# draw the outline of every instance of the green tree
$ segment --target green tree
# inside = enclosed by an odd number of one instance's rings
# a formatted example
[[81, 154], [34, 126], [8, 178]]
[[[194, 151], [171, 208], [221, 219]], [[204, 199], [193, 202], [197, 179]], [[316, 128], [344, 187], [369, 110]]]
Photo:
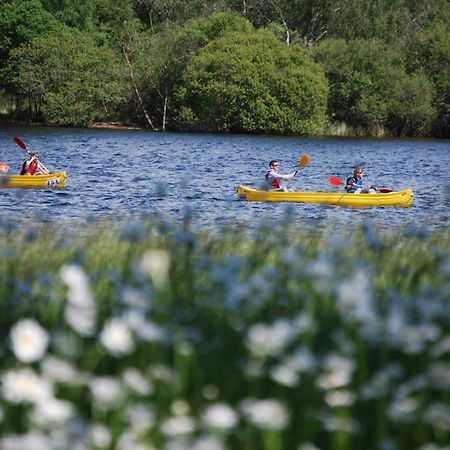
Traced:
[[[234, 13], [218, 13], [206, 18], [202, 18], [189, 22], [182, 27], [174, 25], [157, 34], [149, 32], [130, 34], [130, 38], [127, 44], [127, 55], [133, 75], [134, 83], [144, 105], [144, 109], [151, 118], [157, 128], [165, 129], [170, 126], [173, 109], [172, 99], [175, 86], [179, 80], [183, 71], [197, 51], [213, 40], [231, 31], [254, 32], [253, 27], [247, 20]], [[139, 114], [134, 116], [138, 122], [143, 122]], [[142, 107], [135, 109], [139, 111]]]
[[27, 43], [34, 38], [41, 35], [45, 35], [56, 31], [61, 26], [56, 19], [43, 8], [39, 0], [22, 0], [9, 3], [2, 2], [0, 9], [0, 83], [4, 84], [6, 83], [4, 71], [11, 51], [19, 46]]
[[313, 48], [312, 52], [316, 60], [324, 65], [327, 76], [330, 82], [330, 93], [328, 105], [328, 114], [331, 121], [343, 122], [355, 127], [364, 127], [369, 133], [385, 126], [396, 134], [402, 135], [406, 133], [418, 134], [426, 133], [433, 119], [434, 113], [431, 106], [432, 86], [425, 75], [415, 74], [408, 74], [405, 68], [405, 54], [392, 46], [378, 42], [362, 40], [345, 41], [341, 39], [328, 39]]
[[176, 118], [176, 124], [179, 128], [192, 127], [205, 131], [221, 131], [266, 133], [288, 133], [303, 134], [321, 132], [324, 122], [328, 88], [326, 80], [320, 67], [308, 59], [307, 55], [299, 47], [287, 47], [268, 32], [259, 31], [252, 33], [231, 33], [213, 41], [195, 55], [183, 74], [182, 82], [177, 93], [178, 114]]
[[433, 134], [437, 136], [446, 137], [450, 136], [450, 27], [449, 22], [444, 22], [440, 20], [436, 22], [428, 25], [423, 29], [412, 37], [408, 42], [408, 66], [411, 71], [424, 71], [432, 81], [434, 87], [433, 100], [433, 104], [437, 114], [436, 119], [433, 125]]
[[66, 29], [57, 34], [39, 37], [13, 51], [9, 68], [11, 84], [15, 87], [17, 94], [27, 99], [30, 113], [34, 119], [42, 119], [46, 123], [56, 125], [68, 125], [83, 126], [98, 120], [109, 120], [115, 113], [115, 108], [123, 99], [123, 70], [114, 53], [107, 48], [100, 48], [87, 36], [76, 30]]

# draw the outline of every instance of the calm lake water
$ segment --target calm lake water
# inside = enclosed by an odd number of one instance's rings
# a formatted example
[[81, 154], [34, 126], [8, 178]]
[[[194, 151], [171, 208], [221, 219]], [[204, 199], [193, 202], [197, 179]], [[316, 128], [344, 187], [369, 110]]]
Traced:
[[[13, 142], [13, 136], [20, 136], [32, 151], [40, 151], [42, 161], [51, 171], [68, 170], [68, 187], [64, 190], [1, 189], [1, 223], [32, 224], [59, 223], [66, 226], [107, 218], [136, 220], [145, 216], [160, 215], [176, 222], [189, 210], [198, 226], [219, 227], [230, 222], [259, 223], [273, 219], [293, 221], [299, 227], [347, 224], [351, 226], [370, 220], [392, 228], [408, 224], [427, 227], [448, 227], [450, 206], [450, 141], [426, 140], [385, 140], [227, 135], [156, 133], [140, 131], [0, 127], [0, 161], [8, 163], [11, 173], [17, 173], [27, 154]], [[290, 184], [290, 190], [342, 192], [342, 188], [329, 185], [328, 178], [333, 175], [343, 179], [352, 174], [354, 164], [365, 166], [367, 183], [399, 190], [409, 187], [416, 193], [412, 208], [379, 208], [357, 209], [322, 205], [238, 202], [234, 196], [238, 184], [260, 187], [269, 159], [281, 159], [281, 172], [291, 172], [304, 152], [311, 156], [311, 161]]]

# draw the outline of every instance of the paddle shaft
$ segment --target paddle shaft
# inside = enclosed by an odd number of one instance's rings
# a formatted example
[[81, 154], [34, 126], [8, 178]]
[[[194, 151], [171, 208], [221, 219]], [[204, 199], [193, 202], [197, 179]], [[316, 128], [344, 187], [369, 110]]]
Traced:
[[[343, 181], [336, 177], [330, 177], [329, 180], [330, 184], [337, 186], [344, 185], [346, 184]], [[379, 189], [374, 188], [377, 190], [382, 193], [389, 193], [394, 191], [392, 189], [384, 188], [377, 188]]]

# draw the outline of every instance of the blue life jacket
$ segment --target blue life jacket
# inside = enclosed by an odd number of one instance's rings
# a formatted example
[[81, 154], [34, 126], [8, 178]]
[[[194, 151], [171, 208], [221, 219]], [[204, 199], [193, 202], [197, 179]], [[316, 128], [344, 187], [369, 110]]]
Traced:
[[362, 178], [349, 177], [346, 182], [346, 186], [347, 185], [354, 183], [354, 186], [349, 190], [346, 192], [353, 193], [357, 190], [357, 189], [362, 187], [363, 183], [363, 182]]

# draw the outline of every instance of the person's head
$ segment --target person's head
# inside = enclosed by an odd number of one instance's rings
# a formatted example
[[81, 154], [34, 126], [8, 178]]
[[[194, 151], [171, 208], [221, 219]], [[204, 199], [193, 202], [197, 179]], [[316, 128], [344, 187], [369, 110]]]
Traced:
[[362, 178], [363, 174], [364, 174], [364, 169], [362, 167], [358, 166], [356, 166], [354, 170], [354, 177], [357, 178]]
[[39, 159], [39, 153], [35, 152], [36, 153], [32, 153], [31, 156], [33, 159]]
[[269, 167], [272, 169], [277, 170], [279, 166], [279, 161], [277, 160], [271, 160], [269, 164]]

